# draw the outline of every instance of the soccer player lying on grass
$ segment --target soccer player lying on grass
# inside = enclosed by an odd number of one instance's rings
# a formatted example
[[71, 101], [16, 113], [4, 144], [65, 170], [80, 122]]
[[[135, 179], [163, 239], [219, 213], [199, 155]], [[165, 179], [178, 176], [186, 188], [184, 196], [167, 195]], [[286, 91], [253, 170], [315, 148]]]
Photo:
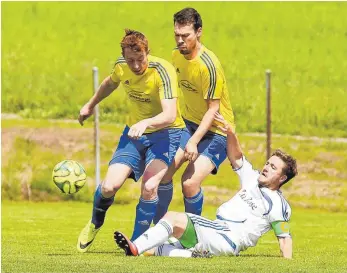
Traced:
[[165, 215], [171, 202], [173, 189], [172, 179], [175, 173], [185, 161], [190, 160], [181, 178], [183, 196], [185, 207], [185, 212], [201, 215], [204, 195], [201, 186], [202, 182], [210, 173], [216, 174], [220, 165], [227, 157], [227, 141], [226, 134], [218, 128], [214, 116], [216, 112], [220, 112], [233, 127], [234, 117], [229, 98], [229, 93], [223, 69], [220, 62], [214, 53], [204, 46], [200, 41], [202, 33], [202, 20], [200, 15], [194, 8], [186, 8], [174, 14], [174, 31], [177, 48], [173, 50], [172, 59], [177, 75], [178, 80], [184, 99], [182, 114], [187, 127], [183, 129], [179, 148], [175, 156], [174, 161], [163, 178], [158, 189], [159, 202], [154, 220], [154, 225]]
[[95, 191], [92, 218], [81, 232], [77, 244], [77, 249], [81, 252], [86, 252], [91, 246], [94, 239], [104, 222], [106, 212], [113, 202], [115, 195], [128, 177], [138, 181], [143, 174], [140, 200], [136, 208], [136, 216], [133, 237], [135, 239], [148, 229], [154, 217], [158, 200], [157, 193], [157, 188], [173, 159], [179, 144], [181, 133], [184, 123], [179, 110], [177, 96], [177, 77], [173, 66], [165, 60], [149, 55], [148, 42], [146, 38], [142, 33], [131, 30], [126, 30], [126, 34], [121, 43], [122, 55], [116, 62], [111, 75], [104, 79], [97, 92], [80, 111], [79, 120], [82, 126], [84, 120], [92, 114], [95, 106], [114, 91], [122, 83], [129, 101], [129, 118], [119, 142], [118, 146], [110, 162], [105, 180]]
[[[206, 218], [188, 213], [169, 212], [160, 220], [158, 224], [148, 230], [136, 240], [132, 242], [126, 236], [119, 232], [114, 233], [116, 244], [125, 250], [126, 255], [136, 256], [155, 247], [155, 255], [162, 256], [174, 256], [189, 257], [200, 256], [206, 253], [214, 255], [237, 255], [249, 247], [255, 246], [259, 238], [272, 228], [278, 239], [281, 252], [284, 258], [292, 258], [292, 241], [288, 224], [291, 214], [291, 209], [279, 189], [297, 174], [296, 161], [289, 155], [279, 150], [275, 151], [267, 161], [261, 172], [254, 170], [243, 154], [237, 137], [232, 128], [220, 114], [216, 114], [216, 120], [222, 124], [221, 129], [227, 133], [227, 146], [228, 157], [234, 170], [240, 178], [241, 190], [233, 197], [217, 209], [217, 219], [213, 221]], [[164, 244], [172, 236], [180, 241], [174, 245]]]

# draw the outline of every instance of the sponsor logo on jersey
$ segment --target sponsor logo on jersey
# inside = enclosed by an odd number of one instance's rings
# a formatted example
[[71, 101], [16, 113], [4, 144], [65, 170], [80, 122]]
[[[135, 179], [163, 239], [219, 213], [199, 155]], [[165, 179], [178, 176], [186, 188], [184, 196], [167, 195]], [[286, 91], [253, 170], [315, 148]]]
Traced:
[[248, 196], [247, 193], [247, 192], [245, 189], [243, 190], [238, 194], [243, 201], [253, 210], [255, 210], [257, 207], [255, 203], [254, 202], [253, 198]]
[[163, 154], [165, 157], [169, 158], [169, 156], [168, 152], [167, 152]]
[[180, 85], [184, 87], [187, 91], [194, 92], [198, 92], [195, 86], [188, 81], [186, 80], [181, 80], [180, 83]]
[[129, 80], [127, 80], [123, 83], [126, 85], [129, 85], [130, 84]]
[[143, 94], [141, 94], [135, 91], [130, 91], [132, 92], [128, 92], [128, 94], [129, 98], [134, 100], [142, 102], [149, 103], [151, 102], [151, 99], [147, 97], [146, 99], [146, 97], [142, 97]]
[[176, 73], [180, 73], [180, 71], [178, 67], [176, 70]]
[[215, 156], [219, 161], [220, 155], [220, 154], [216, 154]]

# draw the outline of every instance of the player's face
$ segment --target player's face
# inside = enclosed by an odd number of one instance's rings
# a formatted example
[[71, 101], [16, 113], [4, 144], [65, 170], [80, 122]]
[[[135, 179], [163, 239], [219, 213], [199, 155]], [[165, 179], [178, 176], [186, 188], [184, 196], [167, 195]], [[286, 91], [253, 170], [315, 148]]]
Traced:
[[193, 25], [194, 24], [185, 25], [179, 24], [176, 22], [174, 26], [174, 29], [176, 44], [181, 54], [186, 55], [192, 54], [193, 51], [197, 48], [197, 44], [201, 35], [203, 29], [199, 28], [196, 32]]
[[132, 72], [137, 75], [142, 75], [147, 68], [148, 67], [148, 63], [147, 54], [144, 50], [140, 52], [136, 52], [132, 50], [129, 48], [125, 48], [124, 51], [123, 55], [127, 63], [127, 64]]
[[282, 160], [282, 159], [276, 156], [272, 156], [266, 163], [258, 179], [259, 184], [263, 186], [268, 187], [272, 189], [278, 189], [282, 183], [283, 183], [286, 178], [286, 177], [283, 173], [284, 167], [285, 169], [285, 164]]

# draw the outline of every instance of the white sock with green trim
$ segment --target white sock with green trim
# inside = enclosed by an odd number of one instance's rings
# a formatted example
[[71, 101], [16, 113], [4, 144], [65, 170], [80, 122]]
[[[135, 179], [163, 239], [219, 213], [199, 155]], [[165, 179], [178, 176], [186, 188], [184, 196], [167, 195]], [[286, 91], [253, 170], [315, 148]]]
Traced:
[[136, 246], [138, 250], [139, 255], [140, 254], [146, 251], [164, 243], [172, 235], [173, 231], [173, 226], [168, 221], [164, 220], [160, 220], [157, 225], [149, 229], [139, 237], [133, 242]]

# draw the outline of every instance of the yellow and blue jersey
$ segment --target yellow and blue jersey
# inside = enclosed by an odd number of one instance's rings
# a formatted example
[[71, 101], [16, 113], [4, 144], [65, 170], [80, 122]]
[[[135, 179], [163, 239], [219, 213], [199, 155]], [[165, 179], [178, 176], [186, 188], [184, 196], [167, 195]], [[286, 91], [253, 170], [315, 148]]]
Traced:
[[[229, 98], [229, 94], [223, 69], [218, 59], [213, 52], [202, 45], [198, 54], [194, 59], [190, 60], [185, 59], [178, 49], [174, 49], [172, 56], [173, 64], [177, 74], [179, 86], [183, 94], [182, 114], [185, 119], [190, 121], [199, 125], [208, 109], [207, 99], [220, 99], [220, 107], [219, 111], [230, 124], [234, 127], [234, 117]], [[211, 126], [210, 131], [221, 135], [225, 135], [222, 131], [217, 128], [218, 123], [214, 121]]]
[[[135, 75], [130, 69], [122, 56], [117, 59], [111, 74], [111, 79], [116, 83], [122, 83], [128, 97], [130, 103], [129, 106], [131, 110], [129, 113], [130, 117], [127, 125], [130, 126], [142, 120], [154, 117], [162, 112], [161, 99], [172, 99], [178, 97], [177, 82], [177, 78], [174, 67], [168, 62], [160, 58], [148, 55], [148, 67], [142, 75]], [[177, 99], [177, 113], [176, 120], [171, 125], [165, 128], [184, 128], [184, 123], [180, 111], [179, 103]], [[158, 129], [147, 129], [144, 133], [150, 133], [160, 130]]]

